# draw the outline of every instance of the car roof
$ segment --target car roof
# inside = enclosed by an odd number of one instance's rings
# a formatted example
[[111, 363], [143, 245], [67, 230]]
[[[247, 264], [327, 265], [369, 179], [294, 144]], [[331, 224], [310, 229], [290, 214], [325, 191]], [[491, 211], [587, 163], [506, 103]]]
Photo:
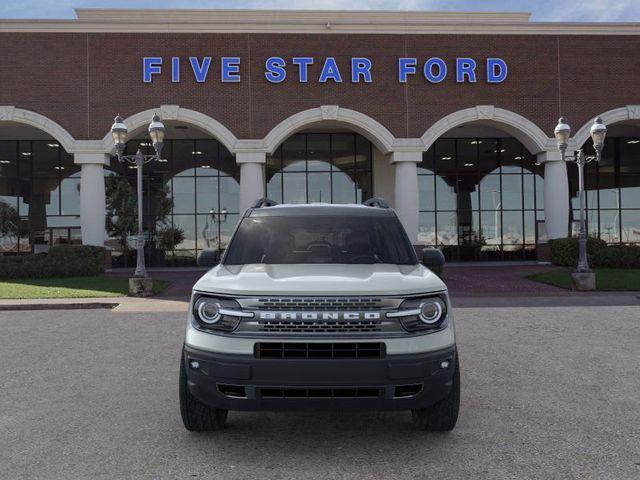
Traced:
[[251, 209], [247, 216], [253, 217], [270, 216], [294, 216], [315, 215], [319, 216], [323, 215], [330, 216], [351, 216], [386, 217], [395, 216], [395, 212], [389, 208], [381, 208], [355, 204], [339, 204], [317, 203], [309, 204], [281, 204]]

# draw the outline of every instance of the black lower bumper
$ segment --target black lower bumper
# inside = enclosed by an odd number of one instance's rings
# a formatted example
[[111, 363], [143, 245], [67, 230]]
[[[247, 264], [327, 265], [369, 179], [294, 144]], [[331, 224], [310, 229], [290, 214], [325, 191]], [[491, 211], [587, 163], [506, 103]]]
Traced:
[[192, 394], [201, 401], [217, 408], [252, 411], [261, 410], [277, 411], [282, 410], [407, 410], [426, 407], [444, 398], [451, 391], [454, 369], [455, 346], [439, 351], [418, 354], [389, 356], [379, 359], [265, 359], [244, 355], [217, 354], [194, 349], [185, 346], [182, 360], [185, 364], [188, 386]]

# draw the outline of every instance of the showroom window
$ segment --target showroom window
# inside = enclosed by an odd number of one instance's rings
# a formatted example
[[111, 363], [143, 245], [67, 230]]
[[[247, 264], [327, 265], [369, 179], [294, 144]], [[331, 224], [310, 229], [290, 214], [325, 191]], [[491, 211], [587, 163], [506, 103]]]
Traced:
[[303, 133], [294, 135], [285, 141], [272, 155], [267, 157], [266, 168], [266, 193], [269, 198], [282, 203], [311, 203], [315, 202], [336, 203], [360, 203], [372, 196], [372, 145], [365, 137], [354, 133]]
[[[640, 243], [640, 137], [607, 137], [600, 163], [592, 162], [585, 167], [585, 183], [588, 229], [590, 235], [596, 236], [611, 244]], [[571, 206], [571, 230], [577, 235], [579, 224], [578, 168], [573, 164], [567, 164], [568, 171]], [[584, 147], [586, 152], [593, 151], [590, 139]]]
[[[163, 161], [150, 162], [144, 166], [143, 175], [145, 230], [151, 232], [150, 241], [146, 250], [148, 264], [153, 265], [185, 266], [194, 265], [202, 250], [225, 249], [239, 216], [239, 188], [240, 172], [234, 156], [216, 139], [195, 139], [191, 140], [166, 140], [162, 153]], [[124, 176], [135, 193], [136, 169], [133, 165], [119, 163], [115, 157], [111, 159], [111, 169], [105, 171], [105, 175], [113, 179], [107, 179], [107, 204], [109, 205], [109, 194], [118, 195], [109, 185], [115, 178]], [[122, 256], [122, 239], [111, 231], [108, 244], [116, 253], [114, 257], [114, 266], [135, 265], [135, 256], [132, 251], [127, 259]], [[149, 141], [142, 139], [127, 143], [126, 154], [133, 154], [140, 145], [144, 154], [152, 154], [152, 147]], [[183, 238], [177, 244], [171, 240], [179, 239], [172, 235], [178, 230]], [[132, 249], [135, 239], [131, 236], [126, 239]]]
[[418, 165], [420, 202], [418, 241], [422, 244], [440, 247], [449, 260], [492, 260], [533, 258], [537, 241], [538, 222], [544, 220], [542, 167], [535, 164], [535, 158], [517, 140], [509, 138], [441, 138], [423, 156], [423, 161]]
[[73, 157], [69, 154], [54, 140], [33, 140], [10, 141], [2, 140], [0, 144], [0, 253], [8, 254], [38, 252], [46, 252], [52, 244], [81, 244], [79, 209], [80, 167], [73, 163]]

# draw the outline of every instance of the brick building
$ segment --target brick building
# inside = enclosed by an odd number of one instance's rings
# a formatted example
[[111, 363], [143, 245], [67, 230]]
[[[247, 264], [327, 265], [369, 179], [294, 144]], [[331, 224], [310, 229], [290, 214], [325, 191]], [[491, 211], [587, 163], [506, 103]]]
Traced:
[[[602, 161], [586, 168], [588, 230], [610, 243], [640, 243], [640, 65], [633, 56], [640, 48], [640, 24], [570, 24], [529, 22], [529, 14], [495, 13], [131, 10], [77, 10], [77, 20], [0, 20], [0, 203], [4, 226], [0, 231], [0, 253], [42, 251], [59, 242], [106, 244], [113, 251], [114, 265], [127, 265], [122, 238], [104, 225], [116, 184], [124, 177], [135, 187], [135, 168], [117, 162], [109, 129], [115, 115], [120, 113], [129, 129], [128, 151], [150, 150], [146, 128], [153, 114], [158, 112], [167, 128], [163, 160], [144, 166], [145, 223], [149, 236], [148, 260], [153, 264], [192, 265], [202, 250], [224, 247], [240, 214], [252, 200], [266, 195], [280, 202], [360, 202], [372, 196], [383, 196], [394, 206], [415, 244], [439, 245], [450, 259], [470, 260], [535, 258], [540, 243], [575, 232], [578, 206], [576, 166], [562, 162], [552, 135], [559, 116], [566, 116], [574, 131], [569, 148], [590, 150], [589, 127], [598, 115], [609, 128]], [[186, 238], [159, 254], [161, 234], [178, 227]], [[162, 196], [170, 199], [168, 208], [160, 208]]]

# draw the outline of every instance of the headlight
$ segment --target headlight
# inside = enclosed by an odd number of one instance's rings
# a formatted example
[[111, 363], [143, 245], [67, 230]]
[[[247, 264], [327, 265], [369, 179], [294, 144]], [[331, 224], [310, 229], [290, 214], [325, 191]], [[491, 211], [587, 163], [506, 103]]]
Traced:
[[220, 305], [215, 299], [205, 298], [198, 299], [197, 306], [197, 312], [199, 319], [204, 323], [208, 325], [213, 324], [217, 322], [221, 319], [220, 309]]
[[236, 300], [204, 296], [199, 294], [194, 299], [193, 309], [192, 314], [197, 326], [208, 329], [227, 331], [232, 331], [236, 329], [243, 317], [253, 317], [253, 312], [243, 312]]
[[439, 298], [435, 297], [435, 298], [426, 299], [420, 306], [420, 310], [419, 317], [422, 322], [428, 325], [433, 325], [438, 323], [442, 318], [443, 313], [445, 312], [446, 308], [443, 301]]
[[415, 331], [440, 329], [446, 326], [447, 314], [447, 306], [444, 296], [437, 296], [409, 299], [405, 300], [401, 305], [399, 311], [387, 313], [387, 317], [392, 318], [398, 318], [402, 326], [408, 331]]

